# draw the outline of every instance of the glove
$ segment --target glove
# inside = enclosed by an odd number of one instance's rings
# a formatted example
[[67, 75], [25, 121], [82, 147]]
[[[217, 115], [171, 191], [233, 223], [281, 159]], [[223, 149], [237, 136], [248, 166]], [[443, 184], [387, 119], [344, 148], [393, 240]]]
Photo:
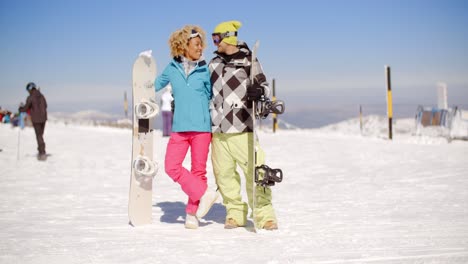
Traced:
[[264, 88], [257, 83], [259, 82], [254, 82], [254, 84], [248, 87], [247, 90], [247, 100], [252, 101], [258, 101], [264, 93]]

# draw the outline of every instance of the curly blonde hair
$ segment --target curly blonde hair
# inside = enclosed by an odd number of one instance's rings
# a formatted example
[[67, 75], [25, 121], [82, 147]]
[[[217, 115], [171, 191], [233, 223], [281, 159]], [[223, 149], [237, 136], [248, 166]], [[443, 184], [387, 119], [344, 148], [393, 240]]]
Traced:
[[185, 52], [188, 48], [188, 42], [192, 33], [192, 30], [194, 30], [200, 34], [201, 44], [203, 49], [207, 48], [206, 47], [206, 40], [205, 38], [206, 34], [204, 30], [200, 27], [195, 25], [187, 25], [182, 28], [172, 33], [169, 39], [169, 45], [172, 57], [183, 56]]

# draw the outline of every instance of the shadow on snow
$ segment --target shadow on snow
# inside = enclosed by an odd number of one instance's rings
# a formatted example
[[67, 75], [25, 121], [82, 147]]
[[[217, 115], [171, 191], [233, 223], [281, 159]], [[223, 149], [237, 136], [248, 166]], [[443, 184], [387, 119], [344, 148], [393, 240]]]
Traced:
[[[185, 222], [186, 210], [185, 212], [186, 205], [181, 202], [161, 202], [152, 206], [161, 208], [163, 213], [160, 219], [161, 222], [175, 224], [184, 224]], [[204, 216], [203, 219], [206, 222], [200, 222], [200, 226], [205, 226], [213, 223], [224, 224], [226, 215], [226, 210], [224, 206], [219, 203], [215, 203], [210, 210], [207, 215]]]

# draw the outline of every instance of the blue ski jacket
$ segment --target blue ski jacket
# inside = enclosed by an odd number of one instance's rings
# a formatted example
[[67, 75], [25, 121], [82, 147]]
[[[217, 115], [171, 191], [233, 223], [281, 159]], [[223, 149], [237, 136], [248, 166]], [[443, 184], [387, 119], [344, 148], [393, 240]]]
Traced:
[[174, 114], [172, 132], [211, 132], [211, 121], [209, 105], [212, 95], [212, 88], [210, 78], [210, 73], [207, 64], [204, 60], [199, 61], [194, 69], [187, 76], [181, 63], [177, 58], [174, 58], [166, 67], [160, 76], [155, 79], [155, 88], [158, 92], [170, 83], [172, 87], [172, 91], [174, 100]]

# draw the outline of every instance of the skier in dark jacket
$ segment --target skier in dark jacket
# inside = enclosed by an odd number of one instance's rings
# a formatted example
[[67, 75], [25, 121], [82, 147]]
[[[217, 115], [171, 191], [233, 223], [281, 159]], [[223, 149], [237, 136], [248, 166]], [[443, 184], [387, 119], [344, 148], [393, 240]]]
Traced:
[[31, 118], [35, 132], [38, 146], [38, 160], [45, 160], [46, 158], [45, 143], [43, 137], [45, 126], [47, 119], [47, 103], [45, 98], [41, 92], [39, 91], [34, 83], [31, 82], [27, 84], [26, 88], [29, 93], [29, 95], [24, 106], [20, 108], [20, 111], [26, 111], [30, 110]]

